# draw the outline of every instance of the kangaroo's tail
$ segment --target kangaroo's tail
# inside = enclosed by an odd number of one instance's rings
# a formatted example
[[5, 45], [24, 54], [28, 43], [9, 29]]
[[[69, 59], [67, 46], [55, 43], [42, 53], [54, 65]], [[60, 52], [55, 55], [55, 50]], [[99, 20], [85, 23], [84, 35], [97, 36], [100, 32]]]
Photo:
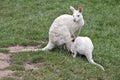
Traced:
[[93, 61], [95, 60], [91, 59], [89, 62], [98, 66], [104, 71], [105, 71], [104, 67], [101, 65]]

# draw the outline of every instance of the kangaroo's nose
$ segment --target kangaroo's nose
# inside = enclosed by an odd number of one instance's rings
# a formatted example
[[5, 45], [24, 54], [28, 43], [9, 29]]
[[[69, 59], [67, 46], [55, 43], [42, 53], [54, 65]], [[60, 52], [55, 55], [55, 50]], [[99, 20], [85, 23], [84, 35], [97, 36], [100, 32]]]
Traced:
[[73, 19], [74, 22], [76, 22], [76, 19]]

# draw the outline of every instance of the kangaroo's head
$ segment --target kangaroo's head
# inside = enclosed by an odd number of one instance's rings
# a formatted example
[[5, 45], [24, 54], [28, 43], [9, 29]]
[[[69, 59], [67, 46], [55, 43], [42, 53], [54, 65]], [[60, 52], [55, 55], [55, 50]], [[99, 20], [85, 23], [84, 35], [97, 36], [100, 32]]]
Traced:
[[83, 19], [83, 14], [82, 16], [83, 8], [81, 7], [79, 7], [77, 11], [74, 7], [70, 6], [70, 9], [73, 13], [73, 21], [76, 22], [81, 21], [79, 20]]

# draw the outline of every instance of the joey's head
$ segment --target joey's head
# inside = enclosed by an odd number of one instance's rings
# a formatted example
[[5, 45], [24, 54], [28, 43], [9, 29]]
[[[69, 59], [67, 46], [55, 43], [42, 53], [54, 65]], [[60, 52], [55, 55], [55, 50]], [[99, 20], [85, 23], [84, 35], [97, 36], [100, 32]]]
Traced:
[[77, 11], [74, 7], [70, 6], [70, 9], [73, 13], [73, 21], [75, 22], [79, 22], [82, 18], [83, 20], [83, 14], [82, 16], [83, 8], [81, 7], [79, 7]]

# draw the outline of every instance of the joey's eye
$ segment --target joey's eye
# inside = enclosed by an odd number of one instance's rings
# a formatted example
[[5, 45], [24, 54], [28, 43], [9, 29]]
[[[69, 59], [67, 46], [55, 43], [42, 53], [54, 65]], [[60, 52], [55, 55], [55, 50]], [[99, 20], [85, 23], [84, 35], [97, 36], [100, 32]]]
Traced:
[[80, 15], [77, 15], [78, 18]]

